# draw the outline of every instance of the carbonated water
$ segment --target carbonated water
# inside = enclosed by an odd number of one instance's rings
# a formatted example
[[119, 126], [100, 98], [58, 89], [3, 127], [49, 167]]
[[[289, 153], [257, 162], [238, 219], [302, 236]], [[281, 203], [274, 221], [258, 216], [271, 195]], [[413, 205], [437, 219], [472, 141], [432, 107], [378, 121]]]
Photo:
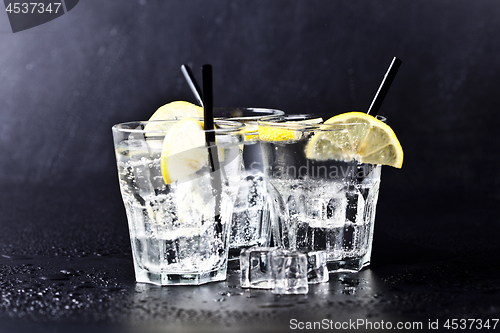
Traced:
[[282, 202], [274, 204], [274, 209], [282, 210], [277, 214], [287, 215], [274, 224], [274, 238], [286, 248], [308, 251], [326, 251], [329, 271], [357, 271], [369, 264], [376, 204], [378, 196], [380, 180], [380, 166], [359, 163], [355, 161], [350, 162], [331, 160], [322, 161], [310, 160], [305, 157], [305, 148], [309, 138], [306, 137], [296, 141], [285, 141], [261, 142], [266, 175], [281, 198]]
[[246, 141], [243, 153], [243, 170], [237, 197], [234, 206], [232, 224], [230, 236], [230, 259], [238, 259], [241, 250], [256, 246], [265, 247], [269, 246], [270, 234], [271, 230], [270, 225], [270, 215], [267, 190], [265, 185], [264, 178], [261, 155], [261, 149], [258, 141]]
[[206, 166], [187, 177], [170, 184], [165, 183], [161, 170], [161, 156], [162, 138], [156, 142], [150, 138], [146, 141], [133, 139], [132, 134], [129, 139], [115, 145], [120, 185], [128, 220], [137, 281], [154, 283], [162, 285], [171, 284], [197, 284], [225, 279], [232, 208], [240, 176], [241, 166], [241, 145], [229, 143], [218, 148], [221, 163], [220, 176], [222, 180], [219, 202], [214, 194], [210, 169]]

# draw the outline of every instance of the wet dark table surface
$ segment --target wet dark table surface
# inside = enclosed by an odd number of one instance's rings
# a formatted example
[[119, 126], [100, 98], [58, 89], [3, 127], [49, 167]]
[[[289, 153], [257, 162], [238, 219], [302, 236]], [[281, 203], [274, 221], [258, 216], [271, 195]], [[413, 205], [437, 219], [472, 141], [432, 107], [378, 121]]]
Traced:
[[498, 199], [482, 200], [479, 204], [457, 193], [453, 199], [425, 198], [384, 192], [382, 187], [377, 215], [371, 267], [357, 274], [331, 274], [329, 283], [311, 286], [308, 295], [277, 296], [268, 291], [240, 289], [238, 269], [231, 267], [227, 281], [194, 287], [162, 287], [135, 283], [126, 221], [117, 184], [111, 180], [61, 186], [34, 185], [18, 186], [2, 185], [0, 203], [2, 214], [0, 240], [0, 332], [133, 332], [137, 331], [178, 332], [283, 332], [309, 328], [315, 321], [319, 331], [338, 330], [339, 326], [354, 331], [382, 330], [403, 324], [427, 330], [431, 324], [446, 332], [445, 324], [457, 319], [456, 324], [477, 327], [480, 318], [484, 325], [489, 318], [490, 331], [500, 317], [500, 268], [498, 219], [493, 217], [498, 210]]

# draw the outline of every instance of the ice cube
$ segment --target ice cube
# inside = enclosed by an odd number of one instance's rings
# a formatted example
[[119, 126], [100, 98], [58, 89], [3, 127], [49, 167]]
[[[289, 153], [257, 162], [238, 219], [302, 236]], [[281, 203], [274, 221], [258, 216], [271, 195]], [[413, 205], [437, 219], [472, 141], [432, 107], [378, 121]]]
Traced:
[[346, 216], [346, 222], [359, 223], [363, 223], [363, 216], [364, 200], [363, 196], [359, 190], [359, 189], [351, 185], [346, 187], [346, 197], [347, 201]]
[[327, 266], [327, 253], [324, 251], [313, 251], [307, 253], [307, 259], [308, 263], [307, 272], [308, 283], [311, 284], [323, 283], [329, 281], [329, 274]]
[[307, 255], [301, 251], [278, 249], [271, 252], [271, 264], [274, 277], [274, 286], [272, 292], [276, 294], [307, 294], [308, 290], [308, 281], [307, 276], [308, 266]]
[[239, 192], [234, 208], [232, 221], [231, 238], [230, 237], [231, 248], [236, 248], [247, 247], [255, 245], [262, 246], [268, 246], [270, 235], [270, 230], [269, 209], [267, 205], [267, 194], [263, 178], [259, 175], [249, 175], [241, 181]]
[[327, 209], [327, 205], [324, 199], [316, 198], [312, 198], [307, 201], [307, 217], [311, 219], [316, 219], [320, 221], [324, 221], [326, 218]]
[[247, 249], [243, 249], [240, 254], [240, 265], [241, 273], [240, 278], [241, 288], [272, 289], [274, 285], [273, 271], [270, 264], [270, 253], [277, 248], [271, 247], [252, 247]]
[[343, 254], [344, 234], [344, 223], [339, 226], [334, 226], [327, 228], [327, 241], [326, 239], [327, 245], [328, 257], [327, 261], [332, 261], [341, 260]]
[[335, 196], [330, 199], [327, 205], [327, 213], [326, 211], [327, 224], [332, 225], [336, 225], [345, 223], [346, 210], [347, 202], [346, 197], [339, 196]]

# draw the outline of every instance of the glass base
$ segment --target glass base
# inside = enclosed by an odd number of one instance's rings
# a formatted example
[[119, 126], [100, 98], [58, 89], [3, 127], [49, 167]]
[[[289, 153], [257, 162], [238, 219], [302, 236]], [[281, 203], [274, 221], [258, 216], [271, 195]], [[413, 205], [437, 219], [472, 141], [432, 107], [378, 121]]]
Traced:
[[327, 262], [328, 273], [356, 273], [366, 267], [370, 265], [370, 260], [364, 257], [356, 259], [350, 259], [335, 261]]
[[206, 272], [198, 272], [181, 274], [173, 273], [155, 273], [136, 268], [135, 272], [136, 282], [141, 283], [146, 283], [163, 286], [176, 285], [199, 285], [212, 282], [222, 281], [226, 280], [227, 270], [227, 263], [217, 270]]

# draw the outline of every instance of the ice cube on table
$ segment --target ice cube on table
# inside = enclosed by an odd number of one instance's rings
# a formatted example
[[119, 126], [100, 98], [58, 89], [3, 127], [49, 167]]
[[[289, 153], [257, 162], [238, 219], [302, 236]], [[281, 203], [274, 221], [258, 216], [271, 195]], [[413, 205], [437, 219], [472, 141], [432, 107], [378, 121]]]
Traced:
[[271, 289], [274, 294], [308, 294], [308, 284], [313, 284], [327, 282], [329, 281], [329, 274], [326, 263], [327, 261], [327, 255], [325, 251], [312, 251], [308, 252], [297, 250], [290, 250], [274, 247], [255, 247], [243, 249], [240, 254], [240, 270], [241, 268], [240, 282], [242, 288], [267, 289]]
[[240, 278], [241, 288], [272, 289], [274, 284], [273, 270], [270, 265], [270, 253], [277, 248], [271, 247], [252, 247], [247, 249], [243, 249], [240, 254], [240, 265], [241, 273]]
[[313, 251], [307, 253], [307, 262], [308, 260], [307, 275], [308, 283], [311, 284], [323, 283], [329, 281], [329, 274], [327, 266], [327, 253], [324, 251]]
[[301, 251], [278, 249], [271, 252], [271, 265], [274, 277], [274, 284], [272, 292], [276, 294], [308, 294], [308, 280], [307, 276], [308, 268], [308, 264], [307, 255]]

